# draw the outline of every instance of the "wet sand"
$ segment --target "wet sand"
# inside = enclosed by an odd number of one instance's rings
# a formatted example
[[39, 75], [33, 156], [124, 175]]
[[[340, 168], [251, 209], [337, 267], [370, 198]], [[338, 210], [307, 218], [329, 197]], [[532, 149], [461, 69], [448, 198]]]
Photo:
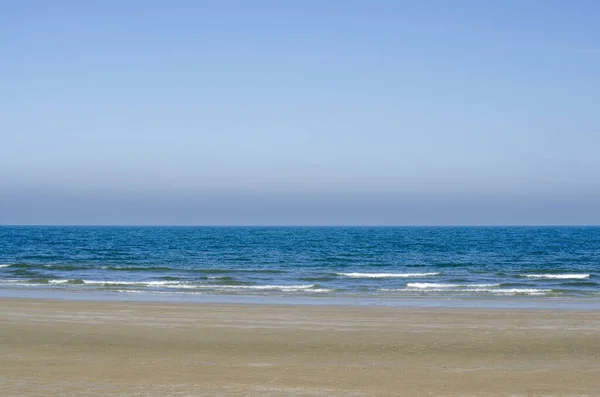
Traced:
[[100, 302], [0, 299], [0, 396], [358, 396], [600, 396], [600, 313], [596, 311], [576, 311], [337, 307]]

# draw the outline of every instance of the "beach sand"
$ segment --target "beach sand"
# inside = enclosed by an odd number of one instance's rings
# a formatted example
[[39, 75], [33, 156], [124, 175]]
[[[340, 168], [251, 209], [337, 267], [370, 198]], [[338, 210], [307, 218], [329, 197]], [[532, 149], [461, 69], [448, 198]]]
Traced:
[[593, 311], [560, 311], [526, 310], [291, 306], [59, 301], [44, 300], [0, 299], [0, 396], [418, 396], [600, 396], [600, 313]]

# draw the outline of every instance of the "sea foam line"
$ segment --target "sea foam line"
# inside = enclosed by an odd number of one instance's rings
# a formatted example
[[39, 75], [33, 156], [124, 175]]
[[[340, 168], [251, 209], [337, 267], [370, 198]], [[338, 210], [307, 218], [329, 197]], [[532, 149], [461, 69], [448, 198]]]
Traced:
[[129, 285], [143, 286], [156, 287], [169, 287], [175, 286], [185, 288], [188, 286], [177, 281], [131, 281], [109, 280], [89, 280], [67, 279], [51, 279], [47, 281], [50, 284], [56, 284], [56, 285], [72, 283], [77, 281], [81, 284], [92, 285], [120, 285], [124, 286]]
[[523, 275], [520, 275], [523, 277], [539, 279], [585, 279], [590, 277], [592, 275], [588, 274], [527, 274]]
[[518, 288], [508, 289], [486, 288], [455, 289], [449, 288], [443, 289], [439, 288], [421, 289], [413, 289], [407, 288], [405, 289], [381, 289], [382, 292], [403, 292], [405, 293], [410, 292], [414, 293], [418, 292], [433, 293], [486, 293], [494, 295], [518, 295], [541, 296], [553, 291], [549, 289], [536, 289]]
[[[314, 293], [332, 292], [333, 290], [325, 288], [315, 288], [314, 283], [309, 285], [262, 285], [248, 286], [240, 285], [236, 286], [220, 285], [199, 285], [187, 286], [190, 288], [198, 290], [218, 292], [221, 291], [267, 291], [296, 292], [300, 291]], [[128, 289], [123, 291], [129, 291]], [[141, 292], [139, 289], [137, 292]]]
[[302, 285], [255, 285], [251, 286], [241, 285], [198, 285], [197, 288], [214, 289], [233, 289], [250, 290], [276, 290], [287, 291], [308, 290], [315, 287], [315, 284], [306, 284]]
[[408, 283], [406, 288], [423, 289], [436, 289], [459, 288], [489, 288], [500, 287], [500, 284], [450, 284], [428, 283]]
[[7, 286], [29, 286], [33, 285], [31, 283], [23, 282], [22, 280], [14, 279], [0, 279], [0, 284]]
[[353, 272], [351, 273], [335, 273], [338, 275], [347, 277], [358, 278], [403, 278], [424, 277], [440, 275], [440, 272], [420, 273], [363, 273]]
[[[309, 290], [312, 292], [328, 292], [332, 290], [321, 288], [314, 288], [316, 284], [288, 285], [217, 285], [195, 284], [187, 284], [176, 281], [137, 281], [81, 280], [82, 284], [87, 285], [111, 285], [118, 286], [155, 287], [181, 289], [200, 289], [223, 290], [279, 290], [285, 292], [290, 292], [304, 290]], [[48, 281], [49, 284], [59, 285], [71, 283], [75, 280], [63, 279], [53, 279]]]

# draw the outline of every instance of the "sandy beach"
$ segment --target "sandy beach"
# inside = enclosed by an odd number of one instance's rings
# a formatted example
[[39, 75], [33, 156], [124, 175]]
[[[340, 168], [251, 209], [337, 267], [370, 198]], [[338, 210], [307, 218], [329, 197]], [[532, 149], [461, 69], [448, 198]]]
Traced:
[[600, 396], [600, 313], [593, 311], [574, 311], [337, 307], [101, 302], [5, 299], [0, 301], [0, 396], [11, 396]]

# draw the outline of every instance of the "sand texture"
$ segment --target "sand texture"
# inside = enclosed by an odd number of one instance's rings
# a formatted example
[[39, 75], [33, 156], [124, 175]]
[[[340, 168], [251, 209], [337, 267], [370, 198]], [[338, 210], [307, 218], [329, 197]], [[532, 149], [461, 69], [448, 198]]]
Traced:
[[378, 396], [600, 396], [600, 313], [593, 311], [576, 311], [380, 308], [97, 302], [0, 299], [0, 396]]

